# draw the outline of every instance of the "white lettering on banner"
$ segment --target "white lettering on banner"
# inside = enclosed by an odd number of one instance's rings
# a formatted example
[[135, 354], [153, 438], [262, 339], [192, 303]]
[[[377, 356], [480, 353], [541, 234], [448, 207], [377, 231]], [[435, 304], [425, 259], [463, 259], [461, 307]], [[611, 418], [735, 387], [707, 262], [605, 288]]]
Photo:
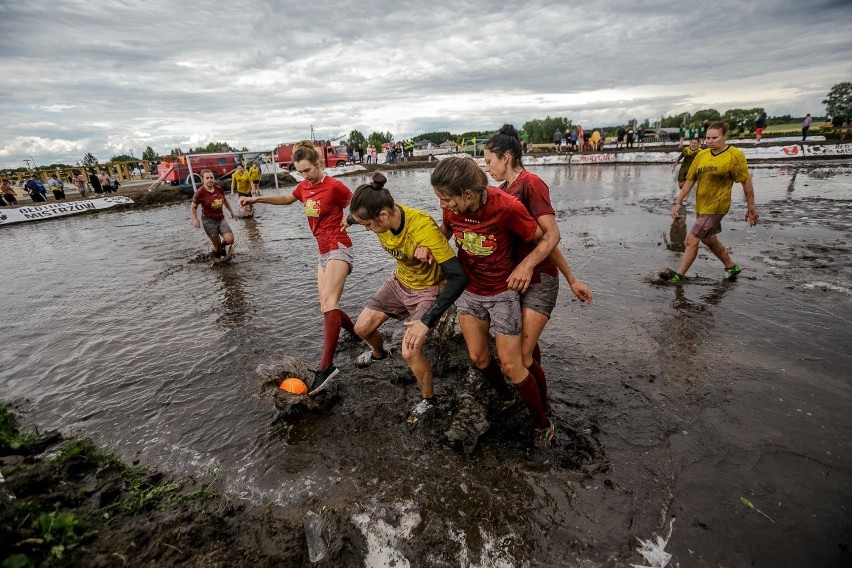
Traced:
[[123, 196], [116, 196], [107, 198], [61, 203], [54, 203], [43, 205], [22, 207], [15, 209], [5, 209], [0, 212], [0, 225], [36, 220], [60, 217], [88, 211], [106, 209], [117, 205], [132, 204], [133, 202], [130, 198]]
[[573, 162], [575, 158], [578, 163], [615, 162], [616, 158], [615, 154], [603, 153], [601, 154], [585, 154], [575, 155], [571, 158]]
[[826, 145], [804, 145], [805, 155], [810, 156], [839, 156], [852, 155], [852, 143], [842, 143], [844, 144]]

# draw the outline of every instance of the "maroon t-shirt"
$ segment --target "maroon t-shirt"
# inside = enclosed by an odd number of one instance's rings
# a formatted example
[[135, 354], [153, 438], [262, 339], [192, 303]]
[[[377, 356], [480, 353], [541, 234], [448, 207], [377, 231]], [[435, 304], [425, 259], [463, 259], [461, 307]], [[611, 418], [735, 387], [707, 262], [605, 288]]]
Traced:
[[[549, 189], [540, 177], [523, 169], [510, 186], [506, 187], [505, 181], [500, 187], [505, 191], [520, 200], [535, 220], [544, 215], [556, 215], [550, 200]], [[558, 268], [550, 258], [546, 257], [535, 267], [532, 278], [531, 283], [540, 283], [542, 273], [555, 277], [558, 275]], [[515, 263], [519, 263], [535, 248], [536, 244], [528, 241], [517, 242], [514, 251]]]
[[347, 247], [352, 247], [351, 240], [347, 232], [340, 230], [343, 218], [343, 210], [349, 203], [352, 193], [343, 183], [326, 175], [318, 184], [312, 185], [308, 180], [304, 180], [298, 184], [292, 195], [304, 203], [304, 210], [308, 220], [309, 226], [317, 241], [320, 254], [324, 254], [332, 250], [339, 249], [339, 243]]
[[487, 187], [487, 201], [474, 212], [456, 214], [448, 209], [443, 209], [443, 224], [452, 230], [458, 250], [458, 257], [469, 280], [467, 290], [475, 294], [486, 296], [493, 296], [508, 290], [507, 280], [516, 265], [513, 258], [513, 245], [516, 238], [525, 241], [531, 241], [535, 236], [537, 224], [519, 200], [495, 187]]
[[201, 205], [202, 211], [202, 215], [207, 218], [214, 221], [220, 221], [224, 219], [224, 214], [223, 210], [225, 199], [226, 199], [222, 188], [218, 184], [214, 184], [213, 192], [210, 192], [203, 186], [196, 191], [193, 197], [193, 203]]

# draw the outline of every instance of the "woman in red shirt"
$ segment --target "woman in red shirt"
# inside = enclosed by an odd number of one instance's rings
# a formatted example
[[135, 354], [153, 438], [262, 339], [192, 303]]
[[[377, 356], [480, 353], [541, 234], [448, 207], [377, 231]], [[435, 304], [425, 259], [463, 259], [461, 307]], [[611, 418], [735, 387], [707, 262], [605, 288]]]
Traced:
[[[536, 249], [518, 264], [513, 257], [513, 241], [540, 241], [542, 231], [520, 201], [498, 188], [488, 187], [486, 175], [473, 160], [466, 158], [448, 158], [439, 163], [431, 175], [431, 183], [443, 210], [442, 232], [446, 238], [455, 238], [459, 260], [469, 280], [467, 288], [457, 301], [460, 327], [473, 363], [504, 400], [511, 396], [503, 377], [504, 372], [529, 408], [535, 429], [534, 444], [538, 448], [550, 447], [554, 432], [553, 424], [547, 417], [536, 379], [523, 364], [519, 292], [529, 284], [518, 276], [530, 270], [548, 254]], [[499, 364], [491, 356], [488, 339], [493, 326]]]
[[332, 362], [337, 345], [341, 326], [354, 336], [354, 327], [350, 318], [339, 306], [346, 279], [352, 267], [351, 239], [342, 228], [343, 210], [349, 203], [352, 193], [344, 184], [326, 175], [319, 154], [311, 141], [306, 140], [293, 145], [293, 163], [297, 172], [304, 177], [292, 193], [272, 196], [240, 197], [240, 206], [258, 203], [288, 205], [300, 200], [303, 204], [309, 226], [316, 239], [319, 250], [319, 263], [317, 271], [317, 280], [321, 309], [324, 319], [324, 333], [323, 350], [310, 394], [314, 394], [326, 387], [339, 372]]

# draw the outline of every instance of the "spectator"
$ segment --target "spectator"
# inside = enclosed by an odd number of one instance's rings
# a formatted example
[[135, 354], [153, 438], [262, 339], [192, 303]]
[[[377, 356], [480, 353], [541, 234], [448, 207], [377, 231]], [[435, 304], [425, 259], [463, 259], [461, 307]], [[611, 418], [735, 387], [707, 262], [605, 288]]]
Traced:
[[767, 118], [767, 112], [762, 112], [756, 120], [755, 125], [755, 130], [756, 144], [761, 142], [763, 132], [766, 126]]
[[89, 178], [89, 182], [92, 187], [95, 194], [100, 196], [104, 190], [100, 182], [100, 178], [94, 170], [90, 170]]
[[620, 148], [624, 145], [626, 133], [626, 128], [622, 125], [623, 126], [619, 126], [616, 133], [617, 135], [616, 149]]
[[48, 185], [53, 193], [56, 201], [60, 201], [65, 200], [64, 184], [57, 176], [55, 173], [49, 177], [48, 181]]
[[24, 186], [25, 191], [29, 194], [33, 202], [47, 202], [48, 200], [46, 196], [47, 191], [43, 183], [33, 174], [30, 179]]
[[802, 136], [802, 142], [805, 142], [808, 134], [809, 129], [812, 123], [811, 113], [807, 113], [807, 114], [801, 126]]
[[561, 143], [563, 136], [561, 131], [558, 127], [553, 134], [553, 142], [556, 153], [560, 153], [561, 149]]
[[11, 186], [8, 180], [4, 179], [0, 183], [0, 196], [5, 203], [9, 206], [17, 205], [17, 201], [15, 191]]
[[629, 148], [633, 148], [634, 138], [634, 130], [632, 126], [628, 125], [626, 132], [626, 147]]
[[74, 178], [74, 183], [76, 187], [82, 198], [82, 199], [86, 199], [87, 195], [88, 186], [85, 180], [81, 174], [77, 174]]

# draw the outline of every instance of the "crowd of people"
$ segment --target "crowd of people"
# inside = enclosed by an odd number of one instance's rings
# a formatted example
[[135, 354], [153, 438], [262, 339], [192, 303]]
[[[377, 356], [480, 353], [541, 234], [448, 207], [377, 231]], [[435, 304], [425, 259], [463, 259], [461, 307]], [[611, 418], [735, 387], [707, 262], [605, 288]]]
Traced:
[[[75, 188], [84, 200], [90, 192], [98, 196], [117, 192], [121, 184], [115, 176], [110, 176], [104, 172], [98, 173], [94, 170], [90, 170], [87, 175], [85, 171], [74, 172], [68, 176], [67, 183]], [[29, 196], [33, 203], [48, 203], [48, 191], [52, 192], [55, 201], [59, 202], [67, 200], [65, 189], [66, 183], [57, 174], [53, 173], [48, 176], [46, 185], [34, 172], [27, 180], [22, 183], [22, 190]], [[0, 180], [0, 203], [10, 207], [18, 205], [17, 193], [7, 178]]]

